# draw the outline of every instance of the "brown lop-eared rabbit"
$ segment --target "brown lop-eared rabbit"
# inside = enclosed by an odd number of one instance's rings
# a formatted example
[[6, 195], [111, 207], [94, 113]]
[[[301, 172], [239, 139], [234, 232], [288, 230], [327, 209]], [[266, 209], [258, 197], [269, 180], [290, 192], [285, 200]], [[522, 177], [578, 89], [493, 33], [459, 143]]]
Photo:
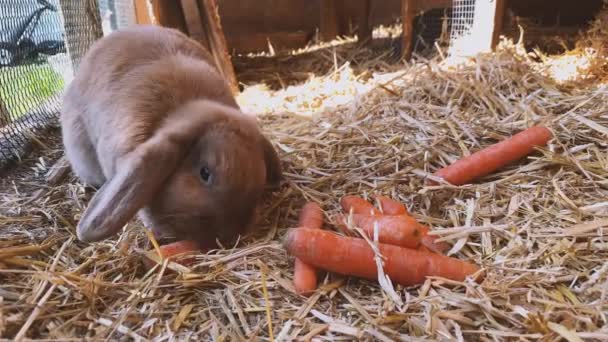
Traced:
[[137, 26], [112, 33], [95, 43], [82, 60], [74, 79], [65, 92], [61, 117], [62, 134], [66, 155], [75, 174], [85, 183], [99, 188], [83, 214], [77, 228], [78, 239], [87, 242], [98, 241], [115, 235], [136, 215], [159, 237], [195, 240], [205, 244], [216, 240], [231, 240], [250, 228], [255, 219], [256, 208], [264, 191], [278, 186], [282, 178], [280, 161], [271, 143], [261, 132], [254, 117], [241, 112], [226, 82], [215, 67], [211, 54], [199, 44], [177, 30], [155, 26]]

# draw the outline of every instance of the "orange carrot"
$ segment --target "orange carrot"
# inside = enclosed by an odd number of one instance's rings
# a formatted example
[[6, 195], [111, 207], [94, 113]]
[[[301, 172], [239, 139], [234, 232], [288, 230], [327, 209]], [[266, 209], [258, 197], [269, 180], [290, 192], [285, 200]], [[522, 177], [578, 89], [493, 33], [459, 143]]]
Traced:
[[[378, 227], [378, 242], [411, 248], [418, 248], [421, 242], [423, 235], [423, 231], [420, 225], [411, 217], [407, 215], [391, 216], [382, 215], [378, 216], [358, 214], [353, 214], [352, 217], [354, 225], [362, 229], [371, 240], [374, 235], [374, 225], [377, 221]], [[342, 230], [348, 230], [345, 227], [347, 218], [346, 216], [341, 217]]]
[[377, 210], [371, 203], [359, 196], [354, 196], [346, 196], [342, 198], [340, 203], [342, 207], [345, 212], [349, 213], [352, 208], [354, 214], [362, 214], [369, 215], [378, 213]]
[[[168, 258], [175, 259], [175, 257], [179, 256], [179, 263], [186, 266], [192, 264], [196, 258], [190, 257], [181, 258], [181, 256], [185, 256], [198, 253], [202, 251], [199, 244], [193, 241], [187, 240], [181, 240], [168, 244], [160, 246], [160, 250], [163, 258]], [[154, 267], [155, 263], [150, 260], [146, 259], [145, 263], [148, 268]], [[151, 252], [155, 252], [153, 249]]]
[[[441, 177], [446, 181], [454, 185], [461, 185], [489, 174], [533, 152], [535, 147], [544, 145], [551, 139], [552, 135], [551, 131], [545, 127], [541, 126], [534, 126], [523, 131], [515, 135], [508, 139], [481, 150], [450, 165], [437, 171], [434, 175]], [[436, 183], [432, 181], [428, 183]]]
[[[288, 253], [310, 264], [327, 271], [370, 279], [377, 280], [377, 268], [374, 258], [374, 253], [370, 245], [363, 239], [343, 237], [331, 232], [317, 229], [298, 228], [288, 230], [283, 244]], [[386, 244], [379, 244], [379, 250], [384, 259], [384, 271], [394, 282], [406, 286], [418, 285], [423, 283], [427, 277], [432, 276], [442, 277], [456, 281], [462, 281], [479, 270], [478, 266], [461, 260], [437, 254]]]
[[[317, 287], [317, 271], [315, 267], [308, 264], [296, 257], [294, 268], [294, 278], [293, 280], [295, 289], [299, 294], [308, 295], [313, 292]], [[308, 202], [301, 210], [299, 218], [299, 226], [311, 229], [321, 229], [323, 222], [323, 213], [320, 207], [315, 202]]]
[[[373, 211], [374, 207], [362, 198], [355, 196], [350, 196], [343, 198], [342, 205], [346, 212], [352, 207], [359, 210], [352, 209], [357, 214], [361, 214], [374, 212], [377, 217], [386, 216], [394, 216], [405, 217], [403, 226], [412, 226], [415, 218], [411, 216], [403, 204], [386, 196], [379, 195], [374, 197], [380, 204], [383, 214], [379, 215], [378, 213]], [[444, 242], [436, 243], [437, 236], [427, 235], [430, 230], [429, 227], [419, 224], [422, 235], [420, 241], [427, 249], [437, 253], [443, 254], [449, 249], [450, 245]], [[392, 238], [386, 235], [393, 233], [390, 229], [384, 228], [381, 224], [380, 229], [379, 241], [385, 243], [393, 244], [406, 247], [416, 248], [420, 249], [420, 247], [415, 247], [416, 240], [406, 243], [400, 242], [400, 236]], [[346, 226], [346, 222], [343, 217], [339, 227], [346, 236], [352, 235]], [[373, 237], [373, 221], [370, 226], [361, 227], [368, 233], [370, 238]], [[392, 227], [396, 227], [394, 223], [397, 219], [382, 219], [381, 222], [391, 222]], [[359, 223], [353, 222], [357, 225]]]
[[424, 245], [422, 244], [416, 249], [419, 251], [429, 253], [436, 253], [433, 251]]
[[378, 202], [379, 202], [382, 209], [383, 214], [388, 215], [402, 215], [408, 213], [406, 207], [400, 202], [385, 196], [380, 195], [375, 197]]
[[445, 242], [435, 242], [439, 238], [434, 235], [427, 235], [430, 230], [427, 226], [422, 225], [423, 236], [421, 240], [421, 243], [430, 250], [436, 253], [443, 254], [450, 248], [450, 245]]
[[163, 257], [167, 258], [183, 254], [188, 254], [196, 252], [200, 249], [199, 244], [193, 241], [187, 240], [177, 241], [172, 243], [160, 246], [161, 252]]

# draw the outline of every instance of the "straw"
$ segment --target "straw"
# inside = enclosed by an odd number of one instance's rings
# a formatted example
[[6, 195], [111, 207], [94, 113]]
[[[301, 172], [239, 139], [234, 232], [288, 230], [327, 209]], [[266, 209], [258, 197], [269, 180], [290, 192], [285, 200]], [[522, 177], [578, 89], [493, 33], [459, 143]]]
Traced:
[[[59, 129], [49, 136], [38, 136], [38, 149], [0, 179], [0, 337], [49, 340], [257, 340], [261, 341], [348, 340], [416, 341], [433, 340], [490, 341], [525, 340], [598, 340], [607, 339], [608, 261], [608, 160], [606, 156], [608, 119], [607, 52], [608, 33], [601, 19], [579, 38], [576, 48], [561, 55], [534, 55], [521, 44], [503, 39], [496, 52], [480, 55], [465, 63], [453, 64], [437, 55], [421, 56], [412, 62], [397, 62], [392, 50], [360, 47], [348, 41], [291, 56], [237, 57], [238, 76], [246, 83], [238, 100], [244, 110], [257, 114], [264, 133], [274, 142], [284, 165], [286, 185], [265, 197], [257, 231], [243, 238], [235, 245], [195, 256], [197, 261], [187, 267], [168, 262], [149, 270], [143, 264], [151, 240], [138, 220], [131, 221], [120, 235], [91, 245], [76, 240], [75, 227], [94, 191], [78, 182], [72, 173], [51, 185], [45, 175], [63, 155]], [[379, 193], [401, 200], [416, 219], [432, 228], [434, 234], [452, 245], [451, 256], [479, 264], [486, 275], [481, 284], [430, 278], [424, 284], [407, 288], [382, 280], [364, 280], [321, 271], [318, 291], [309, 297], [299, 296], [292, 287], [293, 259], [287, 255], [280, 242], [286, 229], [297, 226], [299, 210], [306, 201], [317, 201], [332, 219], [340, 210], [339, 199], [350, 193], [370, 198]], [[529, 156], [471, 184], [425, 186], [426, 177], [447, 164], [536, 124], [546, 124], [555, 134], [548, 145]], [[556, 67], [572, 62], [581, 69]], [[560, 70], [574, 71], [564, 77], [554, 74]], [[330, 218], [324, 228], [336, 229]]]

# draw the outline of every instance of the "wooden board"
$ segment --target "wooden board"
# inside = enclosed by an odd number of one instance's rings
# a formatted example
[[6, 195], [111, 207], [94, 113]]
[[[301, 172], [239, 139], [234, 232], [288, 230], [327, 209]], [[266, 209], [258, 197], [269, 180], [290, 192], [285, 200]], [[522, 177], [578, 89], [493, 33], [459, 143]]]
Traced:
[[227, 42], [234, 54], [235, 53], [240, 53], [261, 52], [268, 51], [268, 41], [277, 50], [292, 50], [301, 48], [307, 45], [313, 36], [313, 32], [299, 31], [294, 32], [283, 32], [261, 33], [252, 33], [248, 35], [226, 35]]
[[209, 43], [210, 49], [215, 59], [216, 64], [228, 82], [234, 94], [239, 93], [238, 84], [224, 34], [222, 28], [217, 5], [216, 0], [199, 0], [201, 14], [204, 31]]
[[323, 41], [330, 41], [337, 37], [339, 33], [338, 15], [337, 8], [338, 7], [337, 0], [321, 0], [320, 5], [320, 22], [319, 26], [320, 39]]
[[146, 24], [159, 25], [177, 29], [183, 32], [186, 32], [186, 26], [183, 14], [179, 2], [160, 0], [134, 0], [134, 4], [136, 21], [139, 24]]
[[136, 19], [136, 24], [158, 24], [152, 15], [151, 16], [150, 10], [148, 7], [148, 0], [134, 0], [134, 4]]
[[371, 16], [371, 0], [362, 0], [360, 5], [361, 7], [358, 12], [357, 25], [357, 29], [358, 43], [363, 44], [368, 43], [372, 38], [373, 27], [371, 21], [370, 14]]
[[185, 33], [205, 46], [212, 53], [217, 67], [228, 82], [233, 92], [238, 92], [238, 85], [224, 35], [222, 30], [215, 0], [181, 0], [180, 2], [160, 0], [151, 0], [150, 5], [147, 0], [134, 0], [136, 16], [136, 20], [138, 24], [152, 24], [175, 28]]
[[413, 24], [415, 15], [417, 8], [417, 0], [402, 0], [401, 10], [402, 16], [402, 23], [403, 27], [402, 34], [402, 58], [406, 59], [406, 60], [411, 58], [412, 51], [413, 45]]
[[199, 7], [199, 2], [196, 0], [181, 0], [182, 9], [186, 25], [186, 30], [189, 36], [194, 39], [203, 44], [207, 49], [211, 49], [208, 39], [206, 39], [203, 21]]

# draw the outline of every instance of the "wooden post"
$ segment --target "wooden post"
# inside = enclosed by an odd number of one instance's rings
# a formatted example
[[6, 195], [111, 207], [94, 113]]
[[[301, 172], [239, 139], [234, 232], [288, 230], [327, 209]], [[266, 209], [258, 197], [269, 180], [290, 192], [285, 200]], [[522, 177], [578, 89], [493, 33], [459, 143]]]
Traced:
[[173, 1], [157, 0], [135, 0], [134, 5], [137, 24], [150, 24], [173, 28], [174, 28], [186, 33], [186, 25], [182, 8], [179, 3]]
[[500, 36], [502, 29], [504, 17], [505, 8], [505, 4], [506, 0], [493, 0], [497, 2], [496, 3], [493, 25], [492, 29], [491, 48], [493, 50], [495, 49], [499, 41]]
[[413, 45], [413, 25], [417, 4], [417, 0], [402, 0], [401, 4], [402, 20], [403, 29], [402, 32], [402, 58], [409, 60], [411, 57]]
[[339, 32], [338, 23], [337, 4], [337, 0], [321, 0], [320, 5], [320, 39], [323, 41], [330, 41], [337, 37]]
[[206, 48], [210, 50], [211, 48], [205, 34], [203, 21], [201, 16], [201, 12], [199, 8], [198, 0], [181, 0], [182, 10], [183, 11], [188, 35], [192, 38], [203, 44]]
[[134, 0], [134, 4], [136, 19], [137, 24], [153, 24], [157, 25], [158, 23], [156, 19], [151, 12], [151, 8], [148, 5], [150, 0]]
[[231, 59], [228, 49], [224, 33], [222, 29], [216, 0], [199, 0], [201, 5], [201, 15], [205, 34], [209, 42], [209, 45], [217, 66], [220, 71], [228, 82], [234, 94], [239, 93], [238, 84]]
[[362, 0], [361, 9], [359, 12], [358, 25], [357, 33], [359, 45], [365, 43], [372, 39], [373, 28], [370, 20], [371, 4], [371, 0]]
[[223, 32], [220, 23], [215, 0], [181, 0], [178, 4], [172, 1], [156, 0], [134, 0], [137, 23], [142, 24], [152, 24], [175, 28], [180, 30], [185, 33], [205, 46], [213, 55], [217, 68], [227, 80], [234, 93], [238, 92], [238, 85]]

